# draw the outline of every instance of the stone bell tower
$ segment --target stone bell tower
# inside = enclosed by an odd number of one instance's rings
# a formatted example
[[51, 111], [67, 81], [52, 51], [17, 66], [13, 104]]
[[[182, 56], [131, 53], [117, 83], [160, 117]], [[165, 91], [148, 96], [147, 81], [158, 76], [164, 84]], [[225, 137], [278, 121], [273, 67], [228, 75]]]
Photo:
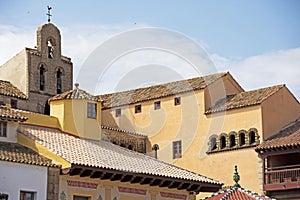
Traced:
[[61, 35], [59, 29], [53, 24], [48, 21], [49, 23], [39, 26], [37, 30], [37, 44], [35, 48], [25, 48], [0, 67], [0, 79], [8, 81], [12, 84], [28, 97], [26, 100], [16, 100], [14, 107], [44, 114], [50, 114], [49, 107], [47, 102], [49, 98], [58, 94], [72, 89], [73, 81], [73, 65], [70, 58], [61, 55]]
[[47, 101], [49, 98], [55, 95], [72, 89], [73, 81], [73, 68], [72, 63], [70, 58], [61, 55], [61, 37], [59, 29], [51, 23], [47, 23], [49, 24], [44, 24], [38, 27], [37, 32], [37, 43], [36, 50], [29, 49], [28, 60], [29, 84], [29, 99], [33, 104], [31, 104], [29, 110], [34, 110], [37, 112], [48, 114], [49, 113]]

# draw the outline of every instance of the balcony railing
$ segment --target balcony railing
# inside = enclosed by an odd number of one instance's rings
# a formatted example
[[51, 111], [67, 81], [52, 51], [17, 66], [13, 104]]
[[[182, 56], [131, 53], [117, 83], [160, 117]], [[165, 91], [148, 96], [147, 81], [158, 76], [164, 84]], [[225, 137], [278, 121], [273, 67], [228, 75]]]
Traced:
[[[299, 165], [295, 166], [285, 166], [284, 168], [286, 169], [282, 169], [283, 167], [273, 168], [269, 168], [267, 172], [266, 170], [265, 173], [264, 186], [265, 190], [277, 190], [288, 189], [299, 188], [300, 184], [300, 169]], [[297, 168], [292, 168], [295, 167]]]

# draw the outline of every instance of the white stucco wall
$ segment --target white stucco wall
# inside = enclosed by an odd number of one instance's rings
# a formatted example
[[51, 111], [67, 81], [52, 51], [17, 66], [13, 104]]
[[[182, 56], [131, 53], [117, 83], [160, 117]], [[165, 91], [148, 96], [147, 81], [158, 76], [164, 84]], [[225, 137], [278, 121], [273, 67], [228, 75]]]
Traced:
[[4, 193], [9, 195], [9, 200], [16, 200], [20, 199], [20, 191], [26, 191], [35, 192], [36, 194], [35, 200], [42, 200], [47, 199], [47, 167], [43, 167], [32, 165], [16, 163], [12, 162], [0, 161], [0, 193]]

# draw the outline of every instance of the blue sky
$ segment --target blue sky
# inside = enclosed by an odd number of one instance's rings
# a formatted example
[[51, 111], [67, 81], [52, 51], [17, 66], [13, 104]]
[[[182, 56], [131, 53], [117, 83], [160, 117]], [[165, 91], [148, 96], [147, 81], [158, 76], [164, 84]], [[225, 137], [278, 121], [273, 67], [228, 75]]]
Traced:
[[[38, 1], [32, 0], [20, 1], [12, 0], [10, 1], [0, 1], [0, 57], [7, 59], [17, 53], [12, 50], [8, 50], [11, 55], [3, 50], [5, 43], [5, 37], [20, 34], [24, 39], [29, 32], [34, 36], [26, 41], [14, 42], [12, 49], [22, 49], [24, 45], [32, 48], [35, 44], [35, 30], [39, 25], [47, 22], [46, 5], [52, 6], [52, 22], [61, 29], [65, 45], [72, 44], [70, 37], [81, 39], [81, 52], [75, 53], [68, 49], [64, 50], [68, 56], [72, 57], [75, 67], [83, 62], [79, 55], [85, 51], [90, 53], [96, 46], [81, 38], [87, 37], [94, 38], [97, 33], [104, 40], [114, 34], [131, 29], [136, 26], [146, 26], [164, 28], [177, 31], [193, 39], [203, 46], [215, 62], [219, 71], [230, 71], [246, 90], [278, 84], [286, 83], [299, 100], [300, 94], [300, 84], [298, 78], [300, 74], [300, 11], [300, 1], [294, 0], [264, 0], [241, 1], [233, 0], [221, 1], [217, 0], [203, 1], [173, 1], [169, 0], [161, 1], [156, 0], [148, 1], [136, 1], [132, 0], [122, 1], [58, 1]], [[1, 64], [5, 61], [0, 60]]]

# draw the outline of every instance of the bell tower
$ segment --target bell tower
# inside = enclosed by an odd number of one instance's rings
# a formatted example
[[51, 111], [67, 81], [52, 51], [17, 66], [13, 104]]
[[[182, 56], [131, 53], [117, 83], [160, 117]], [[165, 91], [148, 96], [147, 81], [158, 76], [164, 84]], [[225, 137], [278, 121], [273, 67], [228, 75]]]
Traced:
[[37, 32], [37, 43], [36, 50], [30, 50], [29, 55], [28, 53], [29, 90], [30, 107], [29, 110], [34, 110], [40, 113], [49, 114], [49, 106], [46, 101], [53, 96], [64, 92], [72, 89], [73, 82], [73, 66], [70, 58], [63, 56], [61, 50], [61, 35], [59, 29], [53, 24], [49, 22], [38, 27]]
[[57, 60], [55, 59], [60, 59], [61, 55], [61, 37], [59, 29], [51, 23], [47, 23], [49, 24], [44, 24], [39, 27], [37, 31], [37, 49], [40, 53], [41, 51], [41, 56], [44, 58], [52, 59]]

